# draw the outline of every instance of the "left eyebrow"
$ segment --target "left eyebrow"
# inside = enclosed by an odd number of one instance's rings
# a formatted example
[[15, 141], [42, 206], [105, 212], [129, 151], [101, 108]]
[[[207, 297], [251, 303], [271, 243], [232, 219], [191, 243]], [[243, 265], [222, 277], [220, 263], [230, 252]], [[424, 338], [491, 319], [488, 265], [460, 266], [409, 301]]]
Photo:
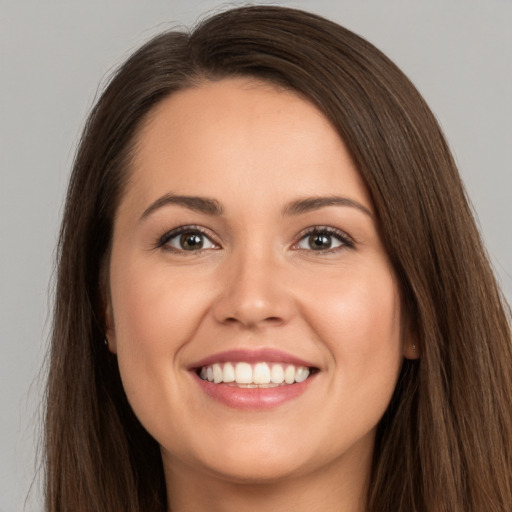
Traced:
[[311, 197], [297, 200], [288, 204], [283, 208], [282, 213], [285, 216], [290, 216], [299, 215], [326, 207], [333, 206], [340, 206], [356, 208], [373, 219], [373, 213], [366, 207], [360, 203], [352, 199], [338, 196], [328, 196], [326, 197]]
[[144, 219], [160, 208], [170, 205], [176, 205], [195, 211], [209, 215], [218, 216], [223, 215], [223, 209], [219, 202], [213, 199], [196, 196], [190, 196], [176, 195], [169, 193], [159, 198], [150, 205], [142, 214], [140, 220]]

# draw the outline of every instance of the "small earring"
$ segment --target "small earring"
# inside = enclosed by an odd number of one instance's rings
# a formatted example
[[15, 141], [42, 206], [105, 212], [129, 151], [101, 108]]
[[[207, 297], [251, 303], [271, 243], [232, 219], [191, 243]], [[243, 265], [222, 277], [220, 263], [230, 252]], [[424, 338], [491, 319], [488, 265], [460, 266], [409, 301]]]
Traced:
[[108, 348], [109, 344], [108, 345], [108, 341], [106, 337], [104, 339], [104, 343], [107, 348]]
[[412, 346], [413, 351], [416, 352], [416, 346], [414, 343]]

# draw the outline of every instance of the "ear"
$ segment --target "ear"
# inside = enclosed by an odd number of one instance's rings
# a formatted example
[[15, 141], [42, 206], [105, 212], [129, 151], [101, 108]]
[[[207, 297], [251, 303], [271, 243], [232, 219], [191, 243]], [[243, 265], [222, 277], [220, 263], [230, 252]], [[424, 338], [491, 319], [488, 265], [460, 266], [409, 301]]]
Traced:
[[404, 313], [402, 318], [403, 352], [404, 358], [410, 360], [416, 360], [420, 358], [419, 342], [418, 344], [417, 330], [413, 324], [410, 314]]
[[113, 354], [117, 353], [117, 344], [115, 326], [113, 313], [112, 302], [110, 295], [108, 292], [108, 296], [105, 301], [104, 312], [105, 338], [107, 344], [109, 349]]
[[105, 343], [108, 347], [109, 351], [113, 353], [117, 353], [117, 344], [115, 326], [109, 280], [109, 274], [107, 266], [104, 261], [100, 271], [100, 298], [101, 302], [100, 309], [103, 315], [104, 332], [105, 338]]
[[418, 344], [414, 337], [408, 337], [405, 342], [404, 347], [404, 356], [406, 359], [413, 360], [419, 359], [420, 356]]

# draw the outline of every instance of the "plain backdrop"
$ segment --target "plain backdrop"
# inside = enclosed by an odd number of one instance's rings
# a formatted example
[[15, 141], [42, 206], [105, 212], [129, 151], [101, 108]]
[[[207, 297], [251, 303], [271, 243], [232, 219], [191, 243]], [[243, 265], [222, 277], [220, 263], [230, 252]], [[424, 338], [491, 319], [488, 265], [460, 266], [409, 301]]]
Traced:
[[[66, 185], [76, 145], [87, 113], [110, 72], [144, 41], [164, 29], [193, 25], [202, 15], [242, 4], [237, 2], [174, 0], [90, 0], [86, 1], [0, 0], [0, 341], [0, 512], [42, 511], [36, 457], [40, 423], [40, 405], [45, 382], [43, 365], [50, 322], [52, 261]], [[268, 3], [297, 7], [324, 15], [367, 38], [395, 61], [419, 88], [441, 123], [460, 168], [492, 260], [507, 299], [512, 300], [512, 173], [511, 169], [512, 119], [512, 2], [508, 0], [299, 0]]]

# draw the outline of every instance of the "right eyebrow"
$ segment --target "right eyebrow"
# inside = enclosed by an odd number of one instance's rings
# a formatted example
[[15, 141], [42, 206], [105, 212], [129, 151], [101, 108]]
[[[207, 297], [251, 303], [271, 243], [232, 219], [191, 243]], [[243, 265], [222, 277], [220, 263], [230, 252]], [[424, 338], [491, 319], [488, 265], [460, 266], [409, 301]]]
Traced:
[[175, 195], [171, 193], [167, 193], [156, 200], [146, 208], [140, 218], [142, 220], [147, 217], [160, 208], [170, 205], [176, 205], [184, 207], [188, 209], [209, 215], [218, 216], [223, 215], [223, 209], [219, 202], [213, 199], [196, 196]]

